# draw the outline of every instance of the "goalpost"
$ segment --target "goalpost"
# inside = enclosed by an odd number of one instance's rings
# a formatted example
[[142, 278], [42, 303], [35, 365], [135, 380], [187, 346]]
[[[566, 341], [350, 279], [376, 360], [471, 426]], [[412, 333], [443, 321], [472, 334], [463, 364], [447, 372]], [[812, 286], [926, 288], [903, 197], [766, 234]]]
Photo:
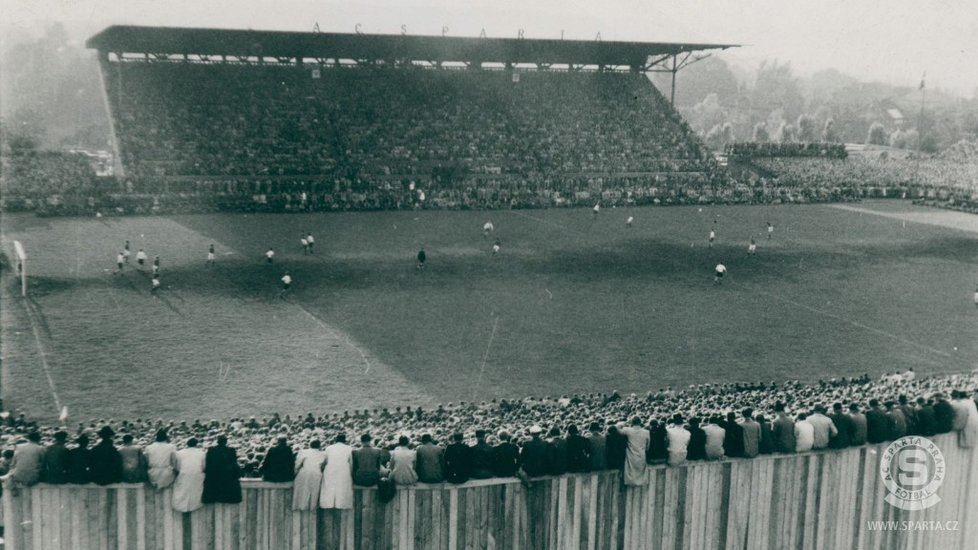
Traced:
[[22, 296], [26, 297], [27, 291], [27, 255], [21, 243], [15, 240], [13, 243], [15, 251], [17, 266], [17, 270], [20, 277], [21, 285], [21, 292]]

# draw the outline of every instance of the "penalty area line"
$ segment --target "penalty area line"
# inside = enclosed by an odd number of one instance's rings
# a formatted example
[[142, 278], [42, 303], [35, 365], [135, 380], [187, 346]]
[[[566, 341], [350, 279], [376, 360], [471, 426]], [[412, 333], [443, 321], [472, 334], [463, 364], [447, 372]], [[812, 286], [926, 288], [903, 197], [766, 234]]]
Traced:
[[[289, 302], [293, 305], [297, 307], [306, 315], [312, 319], [323, 329], [330, 333], [335, 339], [339, 339], [339, 336], [336, 331], [323, 322], [320, 318], [310, 312], [303, 305], [293, 302]], [[364, 374], [368, 374], [371, 368], [371, 364], [362, 349], [356, 345], [350, 340], [349, 336], [344, 334], [346, 344], [357, 351], [365, 365]]]
[[53, 378], [50, 371], [50, 366], [46, 358], [47, 353], [38, 330], [38, 322], [36, 319], [36, 314], [33, 309], [33, 305], [29, 300], [25, 300], [24, 303], [34, 339], [41, 361], [43, 370], [45, 375], [59, 415], [60, 415], [63, 409], [62, 403], [57, 392]]
[[475, 400], [478, 387], [481, 385], [487, 361], [498, 326], [499, 317], [498, 316], [494, 318], [493, 326], [484, 356], [481, 365], [478, 378], [473, 388], [472, 395], [472, 400]]

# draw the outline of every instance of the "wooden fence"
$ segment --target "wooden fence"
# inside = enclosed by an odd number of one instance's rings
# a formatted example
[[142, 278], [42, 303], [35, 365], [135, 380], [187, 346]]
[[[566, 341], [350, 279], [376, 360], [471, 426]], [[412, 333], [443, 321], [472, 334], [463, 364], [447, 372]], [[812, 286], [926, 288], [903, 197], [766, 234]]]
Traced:
[[[290, 484], [243, 481], [244, 501], [239, 505], [209, 505], [189, 515], [172, 511], [170, 490], [159, 492], [143, 485], [123, 484], [105, 487], [37, 485], [15, 496], [7, 489], [3, 497], [6, 549], [278, 549], [413, 550], [442, 549], [693, 549], [806, 550], [856, 548], [971, 550], [978, 544], [978, 451], [960, 448], [953, 434], [935, 438], [946, 458], [946, 479], [938, 493], [943, 501], [925, 511], [907, 512], [884, 503], [886, 492], [879, 475], [879, 458], [884, 446], [692, 464], [685, 467], [653, 467], [646, 487], [622, 488], [617, 471], [537, 479], [529, 489], [512, 479], [479, 481], [458, 485], [420, 485], [401, 489], [390, 504], [379, 503], [374, 489], [357, 489], [353, 511], [292, 512]], [[868, 521], [940, 522], [944, 530], [870, 530]]]

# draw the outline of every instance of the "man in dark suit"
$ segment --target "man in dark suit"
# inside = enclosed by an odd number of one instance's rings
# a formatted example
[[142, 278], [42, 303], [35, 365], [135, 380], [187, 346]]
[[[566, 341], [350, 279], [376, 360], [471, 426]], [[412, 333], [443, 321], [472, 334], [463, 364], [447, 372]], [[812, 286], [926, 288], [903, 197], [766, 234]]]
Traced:
[[500, 441], [492, 450], [492, 468], [493, 474], [497, 477], [515, 477], [519, 466], [519, 448], [511, 442], [511, 437], [509, 433], [503, 430], [496, 435]]
[[537, 477], [547, 475], [548, 471], [548, 456], [547, 444], [541, 439], [542, 429], [538, 426], [532, 426], [530, 430], [531, 439], [523, 444], [520, 454], [520, 466], [523, 472], [529, 477]]
[[91, 451], [89, 456], [90, 462], [90, 472], [92, 481], [100, 485], [105, 485], [122, 482], [122, 457], [118, 450], [113, 443], [115, 432], [107, 425], [101, 428], [98, 433], [100, 441]]
[[480, 429], [475, 431], [476, 439], [476, 444], [471, 447], [470, 453], [472, 465], [471, 476], [475, 479], [487, 479], [493, 477], [492, 464], [493, 466], [493, 447], [488, 444], [486, 440], [486, 430]]
[[693, 417], [689, 421], [690, 440], [687, 449], [687, 460], [706, 460], [706, 433], [700, 426], [700, 418]]
[[889, 419], [886, 414], [880, 407], [878, 399], [871, 399], [869, 403], [869, 408], [866, 412], [867, 428], [867, 441], [872, 444], [881, 443], [888, 440], [890, 430], [889, 425]]
[[917, 434], [929, 437], [936, 434], [937, 427], [937, 423], [933, 400], [926, 399], [920, 396], [917, 400], [917, 408], [915, 414], [917, 421]]
[[549, 469], [548, 473], [551, 475], [561, 475], [567, 472], [567, 447], [566, 442], [561, 436], [561, 432], [559, 428], [555, 426], [549, 432], [550, 439], [548, 442], [548, 465]]
[[86, 434], [82, 434], [75, 439], [76, 447], [68, 450], [68, 467], [67, 474], [68, 482], [74, 484], [86, 484], [91, 482], [90, 459], [89, 438]]
[[889, 401], [885, 404], [888, 423], [888, 440], [894, 441], [903, 437], [907, 434], [907, 423], [904, 415], [901, 409], [897, 407], [895, 402]]
[[771, 423], [767, 420], [763, 414], [758, 414], [756, 420], [760, 427], [760, 439], [758, 448], [759, 454], [773, 454], [775, 447], [773, 429]]
[[372, 437], [368, 434], [361, 435], [361, 448], [354, 450], [352, 454], [353, 466], [353, 480], [355, 485], [362, 486], [376, 486], [381, 477], [381, 468], [390, 461], [390, 455], [388, 451], [376, 448], [372, 446]]
[[440, 483], [444, 481], [443, 461], [444, 457], [445, 449], [438, 445], [434, 444], [431, 434], [423, 434], [421, 438], [422, 443], [417, 450], [417, 463], [416, 470], [418, 474], [419, 481], [425, 483]]
[[861, 412], [858, 404], [854, 402], [849, 405], [850, 429], [850, 446], [857, 446], [867, 443], [868, 429], [868, 424], [867, 417]]
[[835, 427], [837, 432], [835, 436], [830, 439], [829, 448], [840, 449], [850, 446], [852, 419], [844, 413], [842, 404], [837, 402], [832, 405], [832, 412], [828, 415], [830, 419]]
[[916, 413], [916, 410], [906, 396], [901, 394], [898, 399], [899, 405], [898, 405], [904, 416], [907, 428], [906, 433], [908, 435], [919, 435], [919, 430]]
[[623, 470], [625, 464], [627, 448], [627, 437], [618, 430], [617, 426], [609, 426], [606, 437], [606, 459], [609, 469]]
[[69, 451], [65, 444], [67, 440], [67, 433], [63, 431], [59, 431], [54, 434], [54, 442], [48, 446], [44, 454], [42, 466], [43, 469], [41, 479], [43, 482], [53, 484], [63, 484], [68, 482], [68, 471]]
[[649, 428], [650, 438], [649, 447], [647, 453], [647, 464], [663, 464], [667, 462], [669, 457], [668, 444], [668, 432], [665, 421], [657, 420], [651, 420]]
[[447, 446], [444, 457], [444, 469], [446, 481], [458, 484], [466, 482], [471, 477], [472, 465], [471, 448], [464, 444], [464, 437], [462, 433], [456, 433], [452, 436], [453, 442]]
[[936, 425], [936, 434], [941, 434], [953, 431], [954, 414], [954, 410], [951, 404], [941, 392], [934, 395], [934, 406]]
[[785, 404], [778, 402], [775, 406], [776, 417], [772, 424], [772, 429], [774, 440], [774, 451], [781, 453], [792, 453], [796, 452], [796, 442], [794, 421], [785, 413]]
[[607, 460], [606, 439], [602, 431], [600, 423], [592, 421], [589, 427], [590, 434], [587, 438], [591, 461], [590, 467], [590, 471], [602, 471], [607, 469]]
[[295, 468], [295, 455], [288, 443], [286, 437], [282, 436], [277, 439], [277, 444], [267, 451], [266, 455], [259, 468], [263, 480], [270, 482], [288, 482], [294, 480]]
[[227, 446], [227, 439], [226, 435], [219, 435], [216, 446], [207, 450], [205, 458], [203, 491], [202, 496], [202, 503], [240, 503], [242, 499], [240, 480], [240, 470], [235, 449]]
[[744, 457], [744, 433], [741, 426], [737, 421], [735, 412], [727, 412], [726, 420], [722, 425], [725, 431], [723, 444], [724, 452], [727, 457]]
[[580, 435], [576, 425], [572, 424], [567, 427], [566, 450], [566, 456], [567, 472], [574, 473], [581, 473], [590, 471], [591, 461], [589, 444], [587, 439]]

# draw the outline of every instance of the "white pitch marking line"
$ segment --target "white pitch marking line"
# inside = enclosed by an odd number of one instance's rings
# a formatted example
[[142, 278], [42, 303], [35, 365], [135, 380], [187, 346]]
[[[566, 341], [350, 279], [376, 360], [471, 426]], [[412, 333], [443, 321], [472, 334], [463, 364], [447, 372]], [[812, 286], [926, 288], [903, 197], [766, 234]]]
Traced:
[[[322, 328], [330, 333], [336, 339], [338, 339], [338, 334], [321, 320], [316, 316], [311, 313], [302, 305], [294, 303], [300, 310], [315, 321]], [[350, 339], [348, 335], [344, 335], [347, 345], [356, 350], [365, 364], [364, 374], [368, 374], [371, 368], [371, 364], [362, 349], [353, 343]]]
[[477, 389], [481, 384], [483, 377], [486, 364], [497, 329], [499, 318], [495, 316], [493, 324], [493, 327], [481, 365], [478, 378], [475, 385], [473, 386], [472, 401], [475, 401]]
[[62, 404], [59, 397], [52, 377], [50, 372], [50, 368], [46, 358], [47, 352], [44, 348], [38, 331], [34, 313], [30, 302], [25, 301], [25, 309], [27, 313], [33, 336], [38, 349], [43, 369], [47, 379], [54, 400], [59, 414], [62, 410]]

